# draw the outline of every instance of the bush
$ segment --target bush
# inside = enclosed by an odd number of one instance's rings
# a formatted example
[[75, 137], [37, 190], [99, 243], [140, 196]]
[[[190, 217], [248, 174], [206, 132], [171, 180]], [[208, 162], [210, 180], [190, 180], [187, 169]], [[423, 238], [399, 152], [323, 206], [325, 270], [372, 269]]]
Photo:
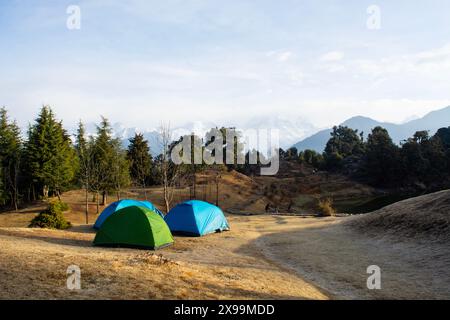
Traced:
[[50, 206], [54, 206], [55, 208], [61, 212], [65, 212], [70, 210], [70, 208], [68, 204], [64, 202], [60, 201], [55, 201], [50, 203]]
[[333, 200], [330, 198], [326, 198], [324, 199], [319, 199], [318, 201], [317, 208], [321, 216], [334, 216], [336, 213], [335, 209], [333, 207]]
[[63, 214], [63, 211], [67, 211], [69, 208], [68, 204], [58, 201], [50, 202], [48, 208], [44, 211], [43, 211], [31, 221], [29, 227], [34, 228], [41, 228], [58, 229], [62, 230], [71, 227], [71, 223], [66, 220]]

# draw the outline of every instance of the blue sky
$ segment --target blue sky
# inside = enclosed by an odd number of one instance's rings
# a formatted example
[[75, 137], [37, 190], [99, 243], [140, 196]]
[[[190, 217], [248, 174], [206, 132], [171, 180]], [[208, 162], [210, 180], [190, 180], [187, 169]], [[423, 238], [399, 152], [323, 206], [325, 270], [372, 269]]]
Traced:
[[[197, 120], [240, 125], [255, 116], [279, 116], [302, 119], [319, 127], [329, 126], [356, 115], [365, 115], [380, 120], [399, 122], [450, 105], [450, 1], [430, 1], [298, 0], [270, 1], [136, 0], [34, 1], [0, 0], [0, 104], [8, 107], [12, 116], [23, 126], [31, 121], [42, 104], [50, 104], [67, 125], [74, 125], [79, 119], [96, 122], [101, 114], [130, 126], [150, 128], [169, 120], [175, 124]], [[68, 5], [78, 5], [81, 10], [81, 30], [69, 30], [66, 26]], [[367, 7], [375, 4], [380, 8], [381, 30], [367, 29]]]

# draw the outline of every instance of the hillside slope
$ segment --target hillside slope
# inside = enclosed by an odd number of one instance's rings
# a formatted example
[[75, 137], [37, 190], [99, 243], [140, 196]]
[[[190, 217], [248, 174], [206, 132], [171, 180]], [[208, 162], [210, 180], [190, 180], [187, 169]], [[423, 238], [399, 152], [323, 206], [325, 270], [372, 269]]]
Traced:
[[383, 208], [372, 213], [361, 216], [355, 217], [346, 222], [347, 225], [365, 233], [381, 235], [394, 235], [397, 237], [418, 239], [419, 238], [427, 238], [441, 242], [450, 243], [450, 189], [401, 201]]
[[[272, 260], [295, 271], [303, 278], [310, 281], [339, 299], [450, 299], [450, 274], [448, 270], [450, 263], [450, 218], [450, 190], [405, 200], [371, 213], [333, 220], [321, 226], [292, 230], [288, 232], [270, 234], [257, 239], [258, 243]], [[381, 271], [381, 290], [369, 290], [366, 285], [368, 276], [367, 268], [372, 265], [377, 265]]]

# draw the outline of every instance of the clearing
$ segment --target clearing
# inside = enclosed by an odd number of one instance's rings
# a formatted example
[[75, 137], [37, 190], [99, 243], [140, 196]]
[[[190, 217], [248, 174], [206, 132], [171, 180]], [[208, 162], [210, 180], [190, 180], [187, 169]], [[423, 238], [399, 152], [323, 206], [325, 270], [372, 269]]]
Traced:
[[[175, 245], [156, 252], [130, 249], [101, 248], [93, 247], [92, 242], [95, 235], [91, 225], [84, 225], [83, 194], [79, 190], [65, 194], [63, 200], [69, 203], [72, 209], [66, 215], [75, 227], [64, 231], [25, 228], [42, 206], [37, 205], [17, 213], [0, 213], [0, 299], [261, 299], [425, 299], [450, 298], [450, 254], [449, 238], [450, 191], [445, 191], [399, 202], [373, 213], [361, 216], [318, 218], [287, 215], [241, 215], [227, 214], [232, 231], [199, 238], [175, 237]], [[66, 288], [66, 268], [73, 264], [81, 266], [81, 291], [71, 291]], [[366, 286], [367, 275], [366, 270], [369, 265], [377, 265], [381, 268], [382, 290], [368, 290]], [[90, 223], [94, 222], [95, 214], [91, 212]]]

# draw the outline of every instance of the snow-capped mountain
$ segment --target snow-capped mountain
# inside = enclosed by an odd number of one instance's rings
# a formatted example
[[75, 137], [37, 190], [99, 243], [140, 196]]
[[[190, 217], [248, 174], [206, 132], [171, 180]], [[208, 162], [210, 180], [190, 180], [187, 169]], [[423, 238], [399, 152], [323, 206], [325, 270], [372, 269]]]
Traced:
[[204, 137], [207, 132], [212, 128], [214, 128], [218, 127], [218, 125], [212, 122], [206, 122], [196, 121], [194, 122], [189, 122], [182, 126], [174, 128], [172, 132], [173, 139], [177, 139], [182, 136], [192, 134], [192, 133], [200, 137]]
[[[200, 137], [204, 137], [207, 131], [213, 128], [224, 126], [227, 127], [234, 127], [239, 130], [258, 129], [279, 129], [280, 143], [281, 148], [286, 148], [303, 138], [318, 130], [313, 125], [301, 118], [291, 118], [279, 116], [272, 117], [258, 116], [240, 125], [221, 124], [217, 124], [213, 122], [204, 122], [200, 121], [190, 122], [180, 126], [171, 127], [172, 139], [178, 139], [179, 137], [193, 133]], [[147, 128], [129, 127], [122, 123], [114, 123], [112, 126], [114, 137], [118, 138], [122, 141], [124, 146], [127, 147], [129, 143], [129, 139], [133, 137], [136, 133], [142, 133], [147, 141], [148, 140], [152, 155], [156, 156], [161, 153], [162, 149], [159, 128]], [[90, 123], [86, 125], [86, 130], [88, 134], [95, 134], [96, 128], [96, 124]]]
[[279, 130], [280, 143], [280, 147], [284, 149], [288, 148], [300, 139], [308, 136], [317, 131], [316, 127], [304, 119], [300, 117], [290, 117], [278, 115], [269, 117], [265, 116], [261, 116], [253, 118], [244, 124], [243, 129], [272, 129]]
[[[120, 139], [126, 148], [129, 144], [129, 139], [133, 137], [137, 133], [142, 133], [145, 139], [149, 141], [150, 150], [153, 156], [156, 156], [161, 153], [162, 149], [159, 127], [149, 128], [129, 127], [122, 123], [115, 123], [111, 126], [114, 137]], [[204, 137], [207, 131], [216, 127], [216, 124], [209, 122], [203, 122], [198, 121], [187, 123], [183, 126], [171, 127], [171, 134], [173, 140], [177, 139], [182, 136], [194, 133], [200, 137]], [[87, 135], [95, 135], [97, 128], [96, 123], [88, 123], [86, 126]], [[74, 129], [70, 131], [76, 132], [76, 130]]]

